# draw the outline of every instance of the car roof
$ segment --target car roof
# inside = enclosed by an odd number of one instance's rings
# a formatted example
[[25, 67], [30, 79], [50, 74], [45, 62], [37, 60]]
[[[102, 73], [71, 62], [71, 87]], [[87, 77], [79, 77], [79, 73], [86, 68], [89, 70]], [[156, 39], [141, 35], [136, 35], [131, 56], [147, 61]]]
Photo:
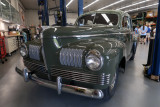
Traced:
[[96, 13], [115, 13], [123, 15], [122, 16], [126, 15], [124, 16], [131, 16], [129, 14], [123, 11], [119, 10], [102, 10], [98, 11], [92, 11], [82, 14], [84, 15]]

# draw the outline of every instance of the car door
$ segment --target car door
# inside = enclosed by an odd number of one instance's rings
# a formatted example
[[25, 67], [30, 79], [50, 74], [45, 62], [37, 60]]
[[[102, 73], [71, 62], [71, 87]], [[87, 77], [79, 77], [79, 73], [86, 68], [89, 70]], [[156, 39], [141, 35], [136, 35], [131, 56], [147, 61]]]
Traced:
[[132, 36], [133, 38], [132, 27], [131, 23], [132, 23], [130, 18], [128, 16], [124, 16], [122, 20], [122, 26], [125, 32], [124, 36], [126, 45], [126, 50], [127, 58], [130, 58], [131, 54], [132, 47], [133, 43]]

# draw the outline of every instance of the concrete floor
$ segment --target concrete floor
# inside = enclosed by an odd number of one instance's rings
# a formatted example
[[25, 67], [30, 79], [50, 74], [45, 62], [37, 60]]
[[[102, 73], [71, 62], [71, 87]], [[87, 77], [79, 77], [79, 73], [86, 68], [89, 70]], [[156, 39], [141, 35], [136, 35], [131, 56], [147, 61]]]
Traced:
[[124, 74], [120, 73], [118, 86], [115, 94], [112, 99], [108, 101], [91, 99], [66, 93], [63, 93], [60, 95], [57, 94], [57, 91], [44, 87], [43, 87], [31, 82], [27, 83], [24, 82], [22, 77], [19, 76], [15, 71], [16, 62], [20, 60], [19, 55], [20, 54], [16, 54], [11, 57], [9, 57], [9, 61], [3, 65], [1, 63], [0, 66], [0, 107], [159, 107], [160, 103], [160, 87], [159, 83], [153, 81], [148, 79], [143, 76], [143, 68], [142, 64], [146, 64], [148, 49], [148, 45], [141, 45], [139, 44], [137, 51], [137, 53], [134, 61], [132, 61], [128, 62], [126, 69], [126, 73]]

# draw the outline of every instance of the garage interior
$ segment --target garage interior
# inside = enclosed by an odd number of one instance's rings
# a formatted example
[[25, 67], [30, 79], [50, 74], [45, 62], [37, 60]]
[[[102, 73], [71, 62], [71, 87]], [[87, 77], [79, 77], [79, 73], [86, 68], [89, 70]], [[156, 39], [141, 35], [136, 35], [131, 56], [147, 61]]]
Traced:
[[[160, 35], [157, 29], [155, 40], [155, 46], [149, 40], [145, 45], [138, 43], [134, 61], [128, 61], [125, 69], [125, 73], [119, 73], [118, 81], [117, 86], [115, 93], [113, 97], [107, 101], [104, 99], [94, 99], [76, 95], [64, 92], [60, 95], [57, 94], [57, 90], [41, 86], [30, 81], [26, 83], [22, 77], [16, 73], [15, 69], [18, 63], [23, 63], [23, 59], [20, 54], [20, 50], [23, 43], [27, 43], [27, 41], [32, 41], [32, 34], [35, 38], [33, 39], [40, 39], [34, 36], [39, 34], [38, 30], [40, 25], [47, 27], [66, 26], [73, 26], [77, 18], [81, 15], [91, 11], [110, 10], [120, 10], [129, 13], [132, 19], [133, 31], [138, 26], [142, 26], [144, 22], [148, 25], [154, 28], [156, 27], [159, 28], [158, 20], [160, 11], [158, 8], [159, 2], [158, 0], [0, 0], [1, 13], [0, 16], [0, 41], [0, 49], [4, 47], [2, 47], [3, 41], [4, 39], [5, 48], [3, 54], [0, 52], [0, 107], [66, 107], [104, 107], [108, 106], [113, 107], [158, 107], [159, 103], [160, 95], [159, 97], [160, 92], [159, 79], [160, 72], [159, 67], [159, 61], [154, 59], [160, 59], [159, 52], [159, 37]], [[149, 57], [153, 57], [153, 61], [150, 69], [147, 69], [149, 73], [148, 73], [151, 77], [144, 75], [144, 70], [146, 70], [143, 65], [147, 63]], [[24, 34], [19, 32], [27, 30], [25, 35], [30, 35], [30, 38], [27, 36], [27, 38], [23, 37], [23, 41], [21, 40], [21, 36], [19, 36]], [[12, 38], [12, 45], [15, 49], [7, 49], [10, 42], [5, 42]], [[152, 50], [153, 55], [149, 56], [150, 49], [149, 49], [152, 44], [155, 48], [155, 50]], [[155, 68], [157, 69], [153, 72], [151, 71]], [[4, 52], [5, 54], [4, 58], [3, 56]]]

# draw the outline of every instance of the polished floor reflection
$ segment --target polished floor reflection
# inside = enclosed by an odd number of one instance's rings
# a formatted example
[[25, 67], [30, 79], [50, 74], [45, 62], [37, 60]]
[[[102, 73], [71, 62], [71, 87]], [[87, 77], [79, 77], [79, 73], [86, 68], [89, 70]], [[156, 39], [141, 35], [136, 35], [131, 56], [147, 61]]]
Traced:
[[16, 62], [20, 60], [18, 53], [13, 55], [12, 57], [9, 57], [9, 61], [3, 65], [1, 63], [0, 66], [0, 107], [159, 107], [160, 103], [160, 84], [156, 82], [152, 81], [148, 79], [143, 76], [143, 68], [142, 64], [146, 63], [147, 59], [148, 47], [148, 45], [143, 45], [139, 44], [137, 51], [137, 53], [134, 61], [130, 61], [127, 65], [125, 74], [120, 73], [118, 87], [115, 94], [112, 99], [108, 101], [102, 100], [97, 100], [83, 97], [70, 94], [66, 93], [63, 93], [60, 95], [57, 94], [57, 91], [47, 88], [38, 85], [31, 82], [27, 83], [24, 82], [22, 77], [20, 77], [15, 71]]

